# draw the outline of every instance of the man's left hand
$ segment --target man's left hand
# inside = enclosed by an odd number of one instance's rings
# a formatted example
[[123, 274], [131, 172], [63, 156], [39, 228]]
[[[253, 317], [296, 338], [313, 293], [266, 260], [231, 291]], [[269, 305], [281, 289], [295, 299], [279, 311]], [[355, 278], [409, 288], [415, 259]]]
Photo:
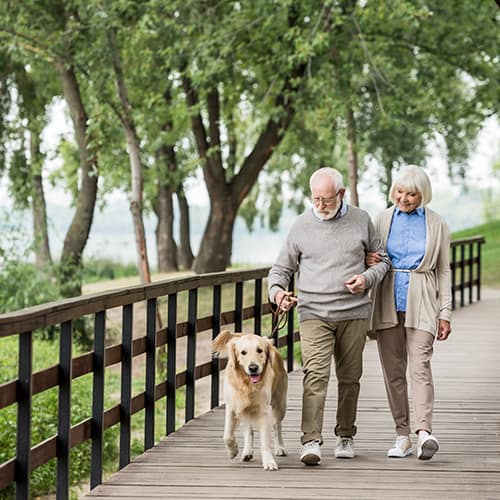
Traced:
[[344, 283], [347, 289], [353, 294], [358, 294], [363, 292], [366, 288], [366, 281], [365, 276], [361, 274], [355, 275]]

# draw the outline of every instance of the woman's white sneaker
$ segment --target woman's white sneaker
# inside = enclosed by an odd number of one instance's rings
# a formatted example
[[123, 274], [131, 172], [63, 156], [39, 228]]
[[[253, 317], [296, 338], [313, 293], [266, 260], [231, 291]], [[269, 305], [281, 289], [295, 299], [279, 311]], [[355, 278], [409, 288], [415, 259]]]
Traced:
[[394, 446], [387, 451], [387, 456], [393, 458], [403, 458], [412, 454], [413, 452], [411, 440], [409, 436], [401, 436], [397, 435]]
[[418, 460], [428, 460], [432, 458], [434, 454], [438, 451], [439, 447], [439, 443], [437, 439], [426, 431], [421, 431], [418, 433], [417, 456]]

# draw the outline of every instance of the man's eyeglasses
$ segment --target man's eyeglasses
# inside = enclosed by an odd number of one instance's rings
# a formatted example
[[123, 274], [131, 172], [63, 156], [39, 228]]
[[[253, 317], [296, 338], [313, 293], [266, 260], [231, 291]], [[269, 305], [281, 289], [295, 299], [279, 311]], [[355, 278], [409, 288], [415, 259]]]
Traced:
[[333, 197], [317, 197], [311, 196], [310, 198], [313, 204], [316, 205], [324, 204], [325, 205], [333, 205], [338, 195], [341, 191], [340, 189]]

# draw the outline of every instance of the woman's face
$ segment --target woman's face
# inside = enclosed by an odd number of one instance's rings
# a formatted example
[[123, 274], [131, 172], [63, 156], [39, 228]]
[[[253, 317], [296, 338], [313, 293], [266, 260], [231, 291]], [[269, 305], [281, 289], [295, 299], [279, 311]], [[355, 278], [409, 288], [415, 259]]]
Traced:
[[422, 199], [421, 194], [417, 191], [410, 191], [402, 187], [397, 187], [395, 191], [395, 198], [397, 207], [403, 212], [407, 213], [411, 212], [420, 206]]

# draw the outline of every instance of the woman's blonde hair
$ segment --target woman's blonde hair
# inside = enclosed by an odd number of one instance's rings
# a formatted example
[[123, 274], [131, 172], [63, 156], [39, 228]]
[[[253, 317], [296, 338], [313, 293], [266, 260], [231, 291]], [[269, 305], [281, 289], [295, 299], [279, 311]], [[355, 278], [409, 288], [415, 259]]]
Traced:
[[421, 206], [425, 206], [431, 202], [432, 198], [432, 188], [429, 178], [423, 169], [416, 165], [407, 165], [402, 167], [393, 180], [393, 181], [389, 194], [389, 198], [392, 203], [396, 204], [395, 194], [397, 189], [402, 188], [406, 190], [418, 192], [421, 196]]

